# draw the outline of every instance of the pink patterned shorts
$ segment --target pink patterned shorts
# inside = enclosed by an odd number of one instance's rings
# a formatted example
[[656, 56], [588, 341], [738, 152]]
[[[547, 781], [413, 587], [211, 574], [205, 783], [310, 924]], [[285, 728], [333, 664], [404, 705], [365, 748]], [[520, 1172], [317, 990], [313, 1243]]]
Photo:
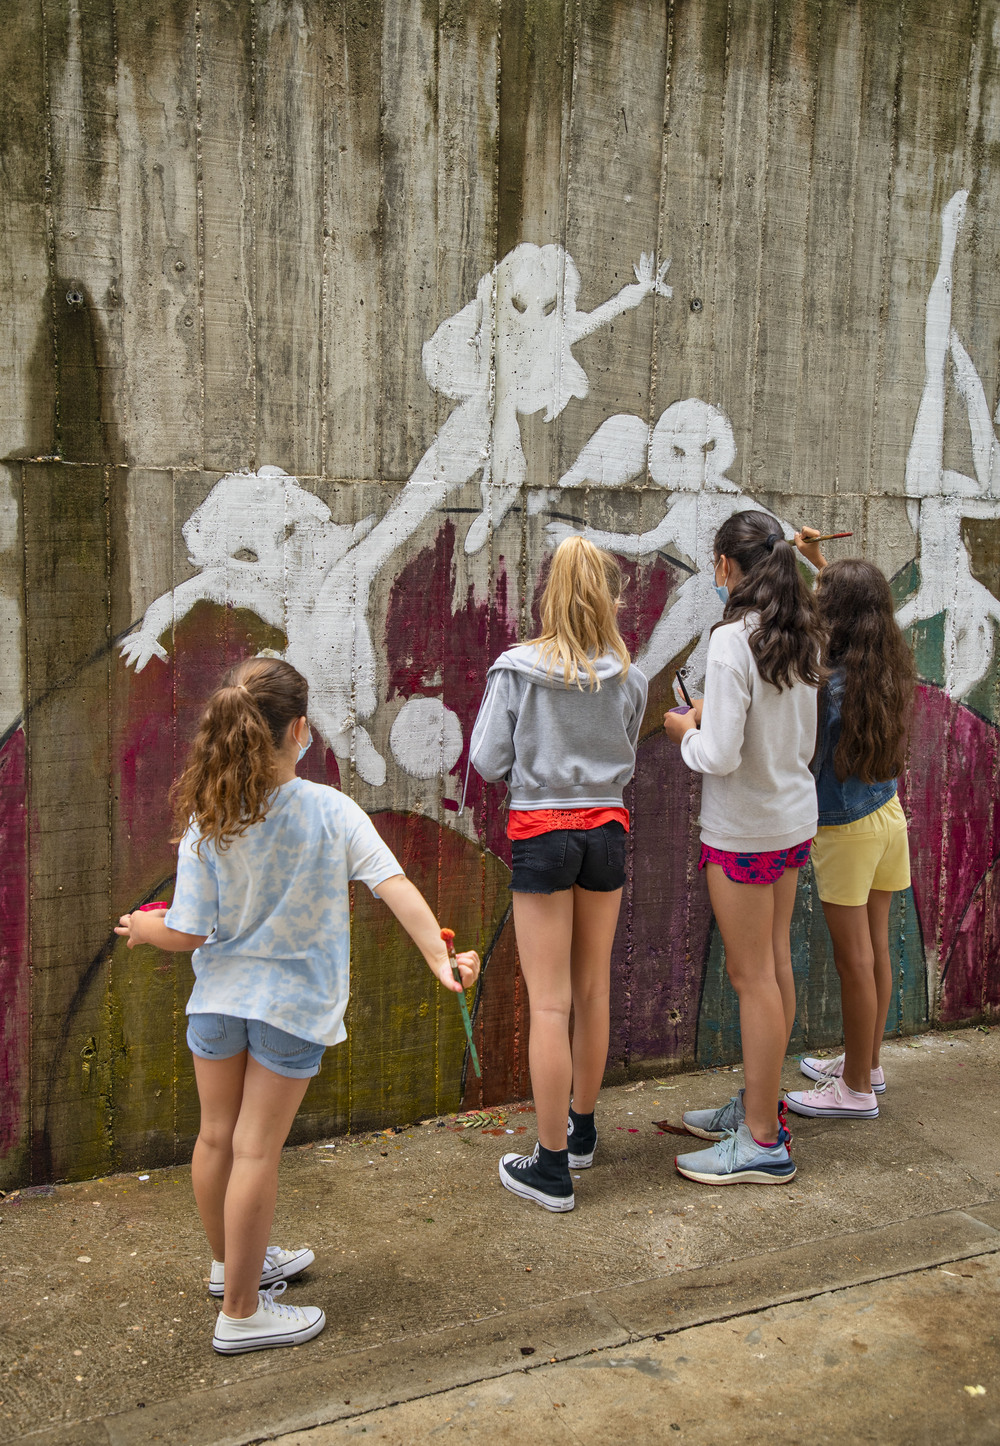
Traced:
[[777, 881], [786, 869], [801, 869], [809, 859], [812, 839], [789, 848], [760, 853], [723, 851], [703, 844], [698, 865], [700, 871], [709, 863], [716, 864], [722, 868], [727, 878], [735, 882], [759, 885], [770, 885]]

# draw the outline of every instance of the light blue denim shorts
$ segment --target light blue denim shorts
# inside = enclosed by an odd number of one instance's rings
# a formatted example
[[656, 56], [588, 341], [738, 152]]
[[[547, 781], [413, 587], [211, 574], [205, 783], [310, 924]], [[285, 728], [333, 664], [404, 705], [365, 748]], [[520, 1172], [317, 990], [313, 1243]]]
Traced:
[[260, 1020], [240, 1018], [223, 1014], [190, 1014], [188, 1018], [187, 1043], [194, 1055], [207, 1060], [224, 1060], [248, 1050], [252, 1058], [274, 1073], [291, 1078], [307, 1078], [318, 1074], [325, 1045], [302, 1039]]

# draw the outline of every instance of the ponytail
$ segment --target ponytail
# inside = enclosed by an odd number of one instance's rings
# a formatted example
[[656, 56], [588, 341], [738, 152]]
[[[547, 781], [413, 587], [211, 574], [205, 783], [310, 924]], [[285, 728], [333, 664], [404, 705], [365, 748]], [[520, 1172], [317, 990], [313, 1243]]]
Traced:
[[200, 835], [197, 849], [206, 838], [220, 851], [265, 817], [274, 794], [278, 754], [289, 724], [308, 713], [308, 685], [302, 674], [281, 659], [254, 658], [232, 667], [209, 700], [188, 755], [184, 772], [171, 790], [178, 840], [193, 821]]
[[724, 555], [737, 563], [743, 575], [730, 594], [723, 616], [723, 623], [735, 622], [754, 613], [755, 621], [749, 636], [749, 644], [761, 677], [781, 690], [798, 679], [811, 686], [819, 686], [825, 675], [819, 658], [823, 633], [815, 601], [799, 575], [797, 555], [793, 545], [787, 542], [773, 516], [757, 510], [734, 513], [717, 532], [713, 546], [716, 558]]

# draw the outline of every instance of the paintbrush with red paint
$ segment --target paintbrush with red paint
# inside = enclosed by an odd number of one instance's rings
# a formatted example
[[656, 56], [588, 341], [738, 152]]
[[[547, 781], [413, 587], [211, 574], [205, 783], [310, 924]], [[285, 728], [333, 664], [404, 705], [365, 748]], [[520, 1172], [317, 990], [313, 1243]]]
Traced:
[[[463, 989], [458, 996], [465, 1030], [471, 1057], [476, 1076], [481, 1078], [481, 1071], [472, 1031], [471, 1021]], [[442, 928], [440, 932], [442, 939], [446, 945], [453, 975], [456, 981], [461, 984], [461, 977], [456, 958], [454, 947], [455, 931], [449, 928]]]

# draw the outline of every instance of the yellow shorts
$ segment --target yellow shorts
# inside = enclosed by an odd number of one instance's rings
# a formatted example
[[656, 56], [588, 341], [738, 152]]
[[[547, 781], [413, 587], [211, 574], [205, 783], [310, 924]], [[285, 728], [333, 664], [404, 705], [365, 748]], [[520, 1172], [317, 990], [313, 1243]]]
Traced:
[[872, 814], [852, 823], [820, 827], [814, 840], [811, 858], [821, 901], [838, 905], [856, 907], [866, 904], [870, 890], [893, 892], [907, 888], [911, 882], [906, 822], [898, 797], [894, 797]]

